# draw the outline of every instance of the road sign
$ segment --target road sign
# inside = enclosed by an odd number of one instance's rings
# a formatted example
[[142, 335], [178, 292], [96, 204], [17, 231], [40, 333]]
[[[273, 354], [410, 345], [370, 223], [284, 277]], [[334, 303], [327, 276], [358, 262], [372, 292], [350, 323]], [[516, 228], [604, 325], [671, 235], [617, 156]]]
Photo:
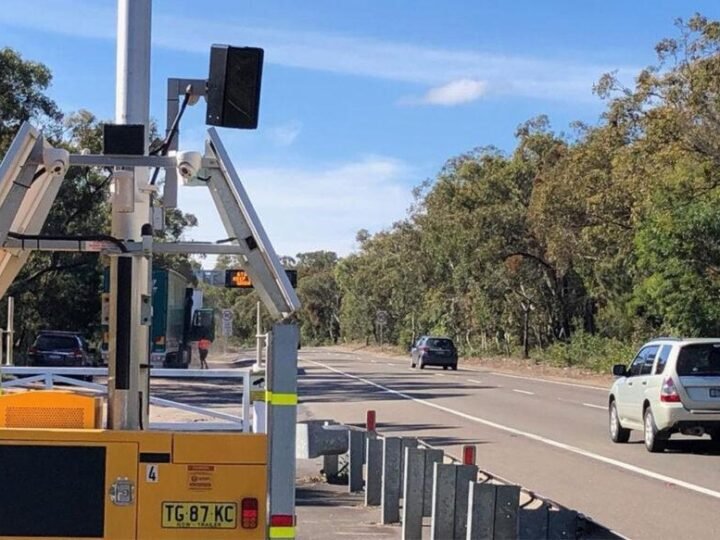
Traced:
[[386, 325], [387, 323], [388, 315], [387, 311], [382, 310], [378, 310], [376, 313], [376, 323], [379, 325]]
[[232, 336], [233, 330], [232, 320], [223, 320], [222, 325], [222, 335], [226, 337]]
[[233, 330], [232, 331], [233, 325], [232, 326], [233, 318], [233, 313], [231, 309], [224, 309], [221, 311], [222, 327], [222, 335], [226, 337], [232, 336]]

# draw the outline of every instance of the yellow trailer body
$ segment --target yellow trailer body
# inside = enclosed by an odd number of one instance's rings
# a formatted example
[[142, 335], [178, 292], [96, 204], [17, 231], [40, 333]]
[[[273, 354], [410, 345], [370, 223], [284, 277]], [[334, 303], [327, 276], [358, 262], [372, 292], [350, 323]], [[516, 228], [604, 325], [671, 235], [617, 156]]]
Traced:
[[0, 429], [0, 539], [84, 538], [165, 540], [200, 539], [205, 540], [266, 538], [267, 458], [267, 438], [264, 434], [168, 432], [49, 429]]

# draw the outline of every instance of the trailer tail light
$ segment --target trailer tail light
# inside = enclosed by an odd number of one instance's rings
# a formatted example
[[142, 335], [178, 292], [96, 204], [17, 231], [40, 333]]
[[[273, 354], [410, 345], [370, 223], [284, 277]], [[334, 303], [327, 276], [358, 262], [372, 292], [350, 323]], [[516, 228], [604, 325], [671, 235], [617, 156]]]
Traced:
[[674, 403], [681, 401], [673, 380], [671, 377], [667, 377], [663, 382], [661, 389], [660, 396], [661, 402], [665, 402]]
[[243, 529], [253, 529], [258, 527], [258, 500], [255, 498], [243, 498], [241, 504], [241, 524]]
[[294, 527], [295, 523], [294, 516], [292, 515], [272, 515], [270, 519], [270, 527]]

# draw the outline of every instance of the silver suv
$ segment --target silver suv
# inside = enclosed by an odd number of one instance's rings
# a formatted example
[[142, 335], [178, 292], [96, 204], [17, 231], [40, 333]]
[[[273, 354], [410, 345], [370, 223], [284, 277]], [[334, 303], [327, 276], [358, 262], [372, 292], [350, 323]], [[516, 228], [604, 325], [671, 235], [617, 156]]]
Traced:
[[645, 343], [628, 368], [624, 365], [615, 365], [612, 370], [617, 379], [612, 386], [609, 395], [609, 428], [611, 439], [618, 444], [628, 442], [631, 430], [643, 430], [646, 449], [651, 452], [663, 452], [670, 436], [675, 433], [699, 436], [709, 434], [715, 444], [720, 443], [720, 338], [706, 339], [684, 339], [662, 338]]

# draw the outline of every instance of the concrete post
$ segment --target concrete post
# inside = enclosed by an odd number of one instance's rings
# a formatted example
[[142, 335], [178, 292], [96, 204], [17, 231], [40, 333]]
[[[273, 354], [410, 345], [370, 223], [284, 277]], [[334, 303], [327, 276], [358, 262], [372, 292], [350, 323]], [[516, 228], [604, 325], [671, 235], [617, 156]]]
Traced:
[[395, 437], [383, 438], [383, 464], [381, 506], [382, 524], [398, 523], [400, 519], [399, 509], [400, 487], [401, 440]]
[[368, 438], [367, 443], [366, 470], [365, 501], [365, 506], [380, 506], [382, 498], [383, 456], [383, 439]]
[[504, 485], [498, 485], [496, 488], [496, 509], [494, 529], [494, 537], [497, 539], [514, 539], [518, 537], [519, 525], [518, 513], [520, 490], [520, 486]]
[[348, 486], [349, 492], [357, 492], [363, 490], [363, 468], [364, 442], [365, 438], [363, 432], [350, 429], [348, 433], [349, 440], [348, 444], [349, 448], [348, 453]]
[[496, 485], [474, 482], [469, 485], [468, 500], [468, 517], [466, 529], [466, 540], [492, 540], [495, 538], [494, 533], [496, 490]]
[[548, 538], [549, 509], [547, 504], [543, 503], [538, 508], [521, 508], [519, 511], [519, 538], [536, 538], [544, 540]]
[[431, 521], [431, 540], [448, 540], [454, 538], [454, 526], [455, 522], [454, 515], [455, 499], [456, 477], [455, 465], [451, 464], [434, 463], [433, 484], [432, 512]]
[[409, 437], [403, 437], [401, 440], [402, 449], [401, 447], [400, 481], [401, 488], [404, 484], [404, 459], [406, 452], [404, 451], [408, 448], [417, 448], [418, 444], [417, 438]]
[[442, 463], [444, 458], [444, 452], [439, 449], [426, 449], [425, 454], [424, 489], [423, 487], [423, 517], [430, 517], [432, 514], [432, 502], [433, 493], [434, 463]]
[[455, 539], [465, 540], [467, 528], [468, 514], [469, 485], [477, 481], [478, 469], [476, 465], [466, 464], [466, 465], [456, 465], [455, 515], [454, 536]]
[[423, 514], [423, 493], [425, 469], [425, 448], [405, 448], [404, 469], [403, 504], [402, 529], [402, 536], [404, 540], [420, 540], [422, 536]]
[[559, 540], [571, 538], [576, 538], [577, 534], [577, 512], [564, 508], [549, 511], [548, 516], [548, 523], [547, 538], [551, 540]]
[[339, 470], [339, 456], [335, 454], [331, 455], [323, 455], [323, 472], [328, 479], [333, 478], [338, 476]]

